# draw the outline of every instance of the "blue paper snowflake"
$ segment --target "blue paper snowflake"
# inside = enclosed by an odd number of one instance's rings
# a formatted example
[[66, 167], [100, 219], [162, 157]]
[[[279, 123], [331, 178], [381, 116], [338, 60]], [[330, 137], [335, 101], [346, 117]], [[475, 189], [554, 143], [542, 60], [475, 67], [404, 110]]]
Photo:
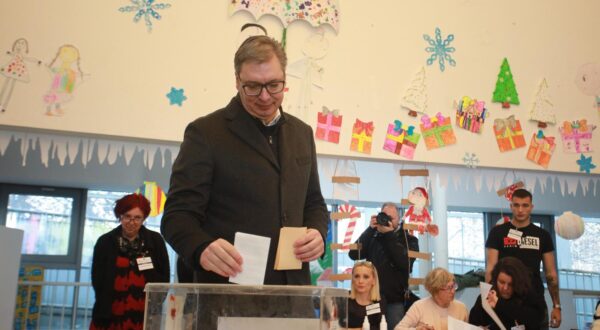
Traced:
[[446, 39], [442, 41], [441, 33], [440, 29], [436, 27], [435, 32], [435, 41], [429, 35], [425, 34], [423, 35], [424, 39], [428, 42], [431, 47], [427, 47], [425, 50], [430, 53], [432, 53], [427, 61], [427, 65], [432, 65], [436, 59], [439, 63], [440, 70], [443, 72], [445, 69], [445, 60], [452, 66], [456, 66], [456, 62], [449, 53], [453, 53], [456, 49], [453, 47], [449, 47], [450, 43], [454, 40], [454, 34], [449, 34]]
[[173, 87], [172, 86], [170, 92], [166, 95], [169, 100], [171, 106], [172, 105], [176, 104], [181, 107], [183, 101], [187, 100], [187, 98], [184, 94], [184, 89], [177, 89]]
[[576, 161], [579, 166], [579, 170], [580, 172], [584, 172], [584, 171], [588, 174], [590, 174], [591, 170], [597, 167], [596, 166], [596, 165], [592, 163], [592, 156], [588, 157], [586, 157], [582, 154], [581, 153], [580, 159]]
[[469, 168], [476, 168], [479, 162], [479, 160], [476, 154], [474, 153], [472, 153], [466, 152], [464, 157], [462, 159], [464, 164]]
[[148, 32], [151, 32], [153, 26], [152, 24], [151, 17], [157, 20], [161, 20], [161, 15], [156, 11], [159, 10], [170, 8], [171, 5], [167, 3], [155, 3], [155, 0], [129, 0], [134, 5], [121, 7], [120, 6], [119, 11], [124, 13], [127, 12], [136, 12], [132, 22], [137, 23], [143, 16]]

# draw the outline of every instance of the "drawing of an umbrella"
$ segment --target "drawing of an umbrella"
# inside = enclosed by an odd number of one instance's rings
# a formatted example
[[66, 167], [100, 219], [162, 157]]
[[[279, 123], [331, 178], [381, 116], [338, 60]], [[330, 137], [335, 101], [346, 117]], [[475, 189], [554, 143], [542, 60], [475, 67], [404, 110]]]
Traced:
[[337, 0], [231, 0], [229, 7], [229, 13], [232, 15], [241, 10], [250, 12], [257, 21], [264, 15], [272, 15], [278, 17], [282, 22], [284, 26], [282, 41], [283, 46], [285, 46], [287, 26], [296, 20], [303, 20], [316, 27], [326, 24], [330, 25], [337, 33], [339, 26], [339, 14]]

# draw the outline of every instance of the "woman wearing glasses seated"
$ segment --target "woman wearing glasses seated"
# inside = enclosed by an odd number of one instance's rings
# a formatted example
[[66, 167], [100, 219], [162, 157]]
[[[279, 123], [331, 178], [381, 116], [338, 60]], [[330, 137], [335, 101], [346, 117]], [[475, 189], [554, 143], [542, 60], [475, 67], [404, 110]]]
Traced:
[[431, 296], [417, 301], [411, 306], [402, 320], [395, 328], [395, 330], [413, 329], [422, 330], [448, 330], [448, 318], [449, 316], [464, 322], [468, 321], [468, 311], [463, 303], [454, 299], [457, 286], [453, 275], [443, 268], [435, 268], [426, 275], [425, 282], [425, 286]]
[[361, 329], [367, 316], [371, 330], [379, 330], [382, 317], [382, 313], [385, 309], [384, 303], [380, 296], [377, 270], [371, 262], [365, 261], [359, 261], [353, 266], [352, 273], [352, 280], [350, 298], [348, 301], [348, 320], [340, 320], [340, 324], [343, 328], [354, 329]]
[[114, 208], [114, 213], [120, 222], [119, 226], [107, 233], [99, 237], [94, 248], [91, 277], [96, 299], [93, 309], [90, 329], [142, 329], [145, 303], [144, 285], [149, 282], [169, 282], [170, 277], [169, 260], [165, 244], [160, 234], [145, 228], [143, 223], [151, 211], [149, 202], [142, 194], [129, 194], [118, 200]]

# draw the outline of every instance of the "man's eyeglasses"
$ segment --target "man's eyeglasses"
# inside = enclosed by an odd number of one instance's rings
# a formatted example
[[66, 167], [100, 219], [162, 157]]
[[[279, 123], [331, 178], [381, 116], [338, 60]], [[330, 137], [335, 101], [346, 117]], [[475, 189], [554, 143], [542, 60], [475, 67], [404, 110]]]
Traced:
[[263, 88], [267, 90], [270, 95], [281, 93], [284, 89], [285, 85], [285, 80], [279, 81], [273, 81], [263, 84], [256, 83], [252, 83], [242, 84], [242, 88], [247, 96], [259, 96], [262, 92]]
[[141, 216], [133, 216], [128, 214], [124, 214], [122, 215], [121, 216], [121, 220], [122, 220], [130, 222], [134, 222], [139, 223], [143, 221], [145, 217]]
[[458, 284], [454, 282], [452, 282], [445, 287], [441, 288], [441, 290], [449, 291], [452, 290], [457, 290], [458, 288]]

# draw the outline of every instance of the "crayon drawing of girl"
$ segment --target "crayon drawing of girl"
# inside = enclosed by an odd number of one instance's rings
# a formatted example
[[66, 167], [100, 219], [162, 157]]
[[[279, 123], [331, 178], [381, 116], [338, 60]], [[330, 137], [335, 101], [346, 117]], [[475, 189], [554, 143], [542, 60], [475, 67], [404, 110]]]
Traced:
[[37, 62], [38, 66], [42, 62], [37, 59], [25, 56], [29, 51], [29, 46], [27, 40], [23, 38], [19, 38], [13, 43], [12, 50], [6, 53], [12, 57], [10, 61], [0, 68], [0, 72], [5, 78], [4, 82], [0, 91], [0, 112], [4, 113], [7, 108], [13, 92], [14, 87], [17, 81], [27, 83], [30, 81], [29, 72], [25, 62]]
[[43, 99], [46, 106], [46, 115], [51, 116], [60, 116], [64, 113], [61, 107], [62, 104], [71, 100], [73, 96], [73, 92], [77, 83], [80, 83], [83, 77], [83, 73], [80, 68], [80, 55], [78, 50], [75, 46], [69, 45], [62, 45], [59, 49], [55, 57], [49, 65], [52, 75], [52, 79], [49, 91], [44, 95]]

